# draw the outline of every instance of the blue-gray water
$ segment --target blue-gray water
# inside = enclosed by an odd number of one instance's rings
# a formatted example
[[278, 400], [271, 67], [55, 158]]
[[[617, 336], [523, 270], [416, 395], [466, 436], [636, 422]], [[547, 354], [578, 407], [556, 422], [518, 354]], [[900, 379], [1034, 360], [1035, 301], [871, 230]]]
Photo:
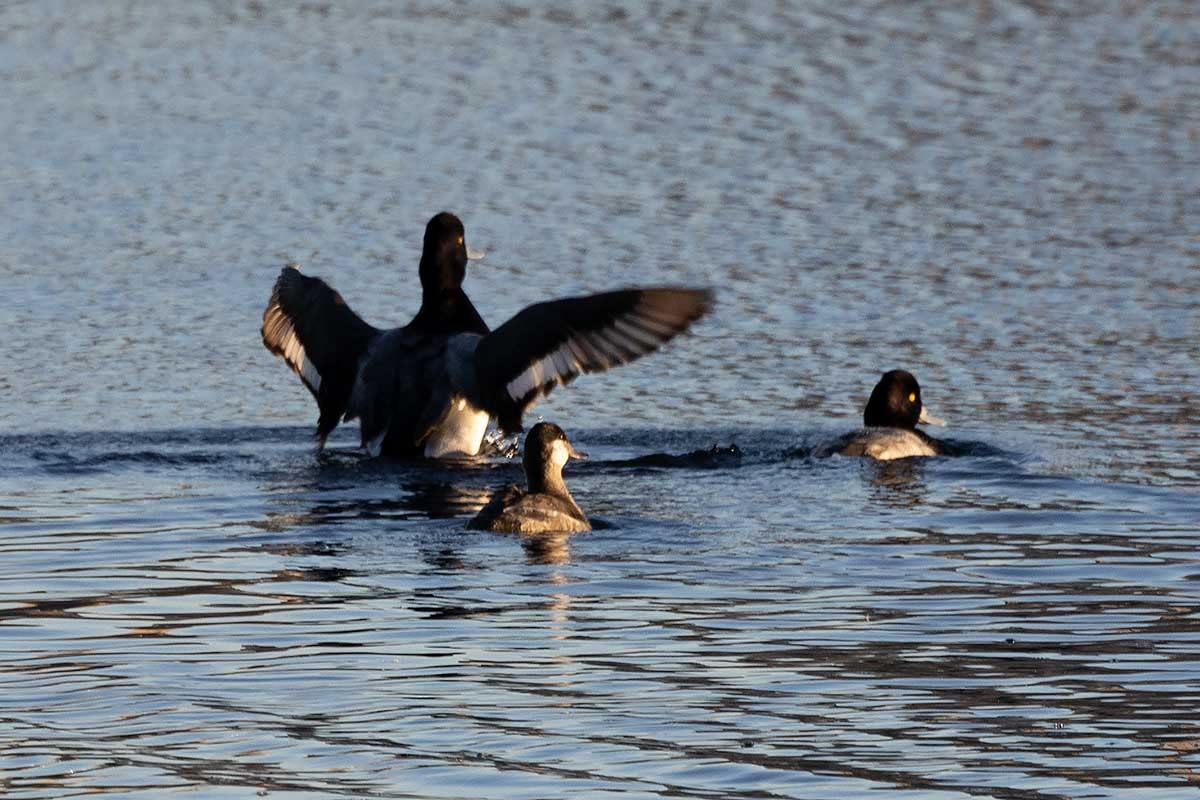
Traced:
[[[16, 798], [107, 796], [494, 798], [1191, 798], [1200, 794], [1200, 233], [1200, 14], [1187, 2], [758, 3], [456, 6], [430, 3], [214, 3], [9, 3], [0, 8], [0, 322], [0, 795]], [[718, 308], [689, 335], [633, 366], [581, 380], [536, 407], [593, 456], [566, 474], [580, 504], [608, 527], [567, 538], [528, 540], [463, 530], [490, 490], [520, 477], [515, 460], [497, 456], [458, 466], [367, 462], [350, 427], [314, 454], [312, 398], [258, 339], [259, 316], [280, 264], [293, 259], [332, 282], [375, 325], [405, 323], [420, 299], [414, 273], [424, 221], [442, 208], [458, 212], [486, 261], [472, 267], [466, 288], [493, 326], [536, 299], [639, 283], [693, 282], [718, 288]], [[854, 426], [874, 379], [891, 367], [910, 368], [969, 456], [882, 465], [806, 457], [807, 448]], [[736, 443], [742, 457], [635, 461]]]

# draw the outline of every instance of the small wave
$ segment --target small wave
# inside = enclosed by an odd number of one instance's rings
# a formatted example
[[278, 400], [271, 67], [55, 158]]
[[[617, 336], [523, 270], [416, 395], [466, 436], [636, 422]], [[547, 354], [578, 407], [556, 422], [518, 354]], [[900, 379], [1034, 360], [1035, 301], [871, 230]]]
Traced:
[[740, 466], [743, 459], [743, 451], [735, 443], [723, 446], [714, 444], [707, 449], [698, 449], [684, 454], [655, 453], [628, 459], [614, 460], [604, 462], [605, 466], [666, 468], [699, 469], [720, 469]]
[[74, 474], [98, 472], [129, 466], [162, 466], [182, 468], [215, 465], [229, 460], [229, 453], [198, 452], [188, 453], [168, 453], [146, 450], [127, 452], [109, 452], [79, 457], [67, 453], [48, 451], [36, 451], [30, 454], [33, 459], [41, 464], [45, 471], [54, 474]]

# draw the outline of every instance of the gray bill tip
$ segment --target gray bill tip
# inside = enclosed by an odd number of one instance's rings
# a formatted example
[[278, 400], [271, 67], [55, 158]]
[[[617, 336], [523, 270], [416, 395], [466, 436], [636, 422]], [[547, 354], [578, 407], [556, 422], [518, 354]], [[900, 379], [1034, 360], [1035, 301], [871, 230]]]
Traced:
[[945, 427], [947, 424], [945, 420], [932, 414], [923, 406], [918, 421], [919, 424], [924, 424], [939, 427]]

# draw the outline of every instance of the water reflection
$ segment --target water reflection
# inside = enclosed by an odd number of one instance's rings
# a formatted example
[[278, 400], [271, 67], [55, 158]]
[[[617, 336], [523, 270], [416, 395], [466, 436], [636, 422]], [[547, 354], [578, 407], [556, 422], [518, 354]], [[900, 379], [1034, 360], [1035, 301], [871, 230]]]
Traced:
[[884, 505], [896, 508], [914, 508], [920, 505], [928, 491], [922, 474], [926, 466], [924, 458], [905, 458], [886, 461], [876, 461], [872, 459], [862, 459], [862, 472], [871, 487], [871, 497]]
[[[7, 595], [24, 600], [3, 610], [12, 637], [23, 637], [33, 655], [0, 659], [0, 712], [20, 730], [22, 746], [63, 755], [65, 764], [100, 757], [119, 734], [134, 756], [102, 772], [176, 774], [186, 766], [196, 780], [245, 779], [260, 758], [275, 765], [304, 741], [305, 765], [284, 776], [260, 775], [257, 787], [307, 786], [309, 791], [377, 790], [400, 781], [489, 781], [505, 775], [546, 782], [537, 793], [555, 797], [573, 782], [652, 796], [710, 794], [746, 798], [751, 776], [788, 788], [775, 794], [809, 796], [816, 775], [836, 794], [851, 786], [949, 796], [978, 793], [1000, 781], [1017, 797], [1053, 782], [1066, 795], [1194, 786], [1200, 730], [1192, 719], [1197, 640], [1191, 529], [1175, 514], [1140, 515], [1135, 492], [1114, 506], [1110, 492], [1059, 479], [1023, 478], [1020, 501], [987, 494], [1013, 491], [994, 476], [969, 478], [970, 462], [958, 459], [954, 482], [968, 482], [973, 492], [946, 491], [946, 461], [752, 463], [728, 471], [747, 494], [778, 486], [782, 467], [789, 495], [822, 480], [806, 505], [805, 530], [765, 540], [763, 530], [791, 531], [795, 506], [784, 504], [748, 528], [739, 507], [709, 509], [722, 533], [677, 535], [631, 516], [587, 534], [515, 536], [468, 532], [441, 513], [487, 497], [503, 469], [459, 470], [465, 489], [449, 489], [436, 465], [426, 481], [408, 472], [356, 487], [332, 480], [270, 496], [272, 504], [306, 509], [257, 517], [258, 507], [229, 502], [247, 521], [223, 520], [210, 536], [189, 530], [209, 517], [207, 505], [182, 524], [188, 533], [78, 530], [25, 537], [23, 549], [68, 541], [72, 547]], [[208, 749], [235, 731], [250, 732], [232, 767], [213, 759], [197, 766], [186, 750], [162, 750], [160, 766], [140, 758], [162, 737], [184, 737]], [[866, 506], [896, 504], [912, 521], [902, 536], [889, 515], [860, 514], [848, 531], [843, 500], [826, 494], [830, 484], [854, 493], [861, 480], [873, 491]], [[620, 477], [638, 487], [662, 484], [657, 471]], [[94, 591], [73, 586], [84, 575]]]
[[560, 533], [520, 534], [522, 548], [525, 552], [528, 563], [546, 565], [564, 565], [570, 563], [571, 554], [570, 545], [572, 534], [559, 532]]
[[490, 500], [492, 493], [490, 489], [443, 482], [411, 482], [404, 485], [403, 508], [412, 513], [422, 515], [432, 519], [443, 519], [453, 517], [468, 517], [475, 514]]
[[[358, 485], [337, 481], [321, 480], [305, 485], [293, 485], [287, 495], [275, 494], [278, 504], [289, 505], [306, 502], [306, 498], [319, 498], [315, 502], [309, 499], [306, 510], [268, 511], [262, 521], [254, 523], [266, 530], [280, 532], [289, 528], [352, 524], [368, 520], [447, 519], [474, 515], [490, 498], [493, 492], [485, 486], [471, 486], [470, 481], [479, 479], [466, 472], [459, 483], [451, 482], [441, 477], [442, 467], [427, 468], [433, 474], [432, 479], [407, 480], [397, 484], [387, 481]], [[405, 474], [422, 469], [418, 466], [405, 466]]]

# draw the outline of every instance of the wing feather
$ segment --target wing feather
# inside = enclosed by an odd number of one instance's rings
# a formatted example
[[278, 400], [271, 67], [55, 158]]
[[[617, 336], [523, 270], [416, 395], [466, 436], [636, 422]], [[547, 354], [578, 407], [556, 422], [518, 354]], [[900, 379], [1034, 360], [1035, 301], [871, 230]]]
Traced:
[[347, 306], [341, 296], [321, 279], [303, 276], [294, 265], [287, 265], [280, 273], [263, 314], [261, 331], [263, 342], [269, 351], [283, 358], [317, 400], [320, 411], [317, 436], [323, 441], [344, 414], [360, 360], [379, 331], [365, 322]]
[[613, 321], [613, 328], [616, 333], [622, 336], [624, 340], [637, 347], [641, 353], [649, 352], [658, 346], [659, 340], [654, 337], [652, 333], [638, 324], [636, 318], [618, 319]]
[[652, 351], [685, 330], [710, 309], [713, 295], [706, 289], [664, 287], [626, 290], [540, 303], [526, 308], [480, 341], [475, 356], [480, 405], [499, 418], [501, 426], [508, 431], [520, 430], [520, 414], [540, 396], [583, 373], [598, 372], [632, 361]]

